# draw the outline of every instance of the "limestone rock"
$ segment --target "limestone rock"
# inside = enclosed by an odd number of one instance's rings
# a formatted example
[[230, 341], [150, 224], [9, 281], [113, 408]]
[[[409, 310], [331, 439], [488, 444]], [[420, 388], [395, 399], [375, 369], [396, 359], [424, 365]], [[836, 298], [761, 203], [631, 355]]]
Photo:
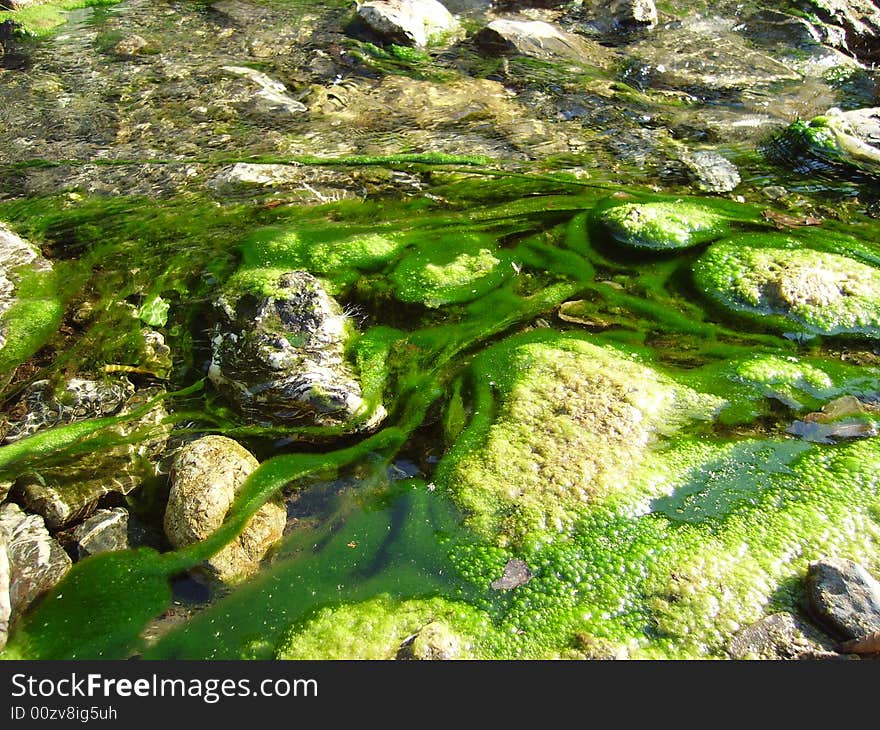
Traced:
[[[245, 480], [259, 465], [258, 461], [245, 449], [233, 440], [220, 436], [206, 436], [183, 447], [176, 456], [171, 473], [172, 484], [164, 519], [165, 534], [176, 549], [204, 540], [221, 526], [230, 507]], [[286, 522], [286, 511], [283, 505], [270, 500], [259, 509], [238, 537], [208, 560], [206, 565], [220, 580], [231, 581], [248, 575], [256, 571], [267, 550], [281, 538]]]
[[862, 566], [849, 560], [837, 558], [827, 558], [810, 564], [807, 577], [807, 590], [810, 609], [815, 616], [843, 639], [857, 639], [880, 630], [880, 583]]
[[370, 29], [389, 43], [406, 46], [424, 47], [441, 40], [445, 36], [456, 31], [458, 27], [458, 23], [446, 7], [436, 0], [369, 0], [357, 6], [357, 17], [367, 25]]

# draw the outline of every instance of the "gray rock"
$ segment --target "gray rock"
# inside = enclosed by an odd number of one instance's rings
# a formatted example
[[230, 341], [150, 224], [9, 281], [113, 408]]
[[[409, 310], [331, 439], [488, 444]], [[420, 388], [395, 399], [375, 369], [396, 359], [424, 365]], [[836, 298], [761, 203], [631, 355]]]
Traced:
[[770, 615], [743, 629], [734, 636], [727, 650], [733, 659], [742, 660], [766, 659], [768, 660], [816, 658], [820, 656], [832, 656], [835, 648], [835, 642], [814, 627], [792, 614], [783, 612]]
[[248, 67], [232, 66], [222, 66], [223, 70], [231, 74], [247, 79], [255, 88], [253, 99], [256, 113], [273, 115], [279, 113], [286, 114], [296, 114], [307, 111], [307, 107], [299, 101], [290, 96], [284, 84], [270, 77], [264, 73]]
[[34, 601], [60, 581], [71, 566], [70, 558], [60, 545], [49, 534], [42, 518], [38, 515], [24, 513], [15, 503], [7, 503], [0, 506], [0, 533], [5, 541], [8, 562], [9, 582], [10, 625], [14, 622]]
[[613, 18], [615, 25], [622, 29], [651, 28], [657, 24], [658, 18], [657, 10], [653, 0], [605, 0], [602, 4], [602, 10]]
[[71, 531], [70, 538], [74, 545], [79, 560], [93, 555], [106, 552], [125, 550], [147, 545], [158, 547], [157, 542], [145, 526], [129, 514], [127, 510], [121, 507], [98, 510], [90, 517]]
[[10, 422], [5, 438], [5, 442], [13, 442], [44, 429], [88, 419], [112, 415], [120, 411], [123, 405], [134, 392], [134, 387], [127, 379], [103, 380], [75, 377], [66, 381], [60, 389], [56, 391], [49, 380], [34, 381], [27, 389], [17, 407], [26, 409], [22, 419]]
[[850, 560], [838, 558], [827, 558], [810, 564], [807, 576], [807, 592], [810, 609], [814, 616], [843, 639], [855, 639], [880, 630], [880, 584], [866, 569]]
[[369, 0], [357, 6], [357, 17], [362, 21], [374, 32], [388, 42], [408, 46], [424, 47], [441, 41], [447, 36], [458, 30], [459, 24], [446, 7], [436, 0]]
[[724, 193], [734, 190], [741, 183], [741, 178], [736, 166], [717, 152], [710, 150], [698, 150], [681, 155], [681, 161], [685, 166], [692, 181], [698, 189], [705, 192]]
[[[164, 449], [171, 426], [164, 422], [168, 415], [162, 402], [158, 400], [144, 414], [108, 428], [107, 435], [120, 438], [121, 444], [104, 447], [63, 464], [44, 468], [37, 474], [25, 473], [15, 481], [14, 491], [19, 500], [26, 508], [43, 516], [49, 528], [54, 530], [90, 514], [101, 498], [110, 493], [128, 494], [147, 481], [158, 477], [158, 459]], [[130, 396], [116, 415], [126, 415], [144, 407], [161, 393], [161, 389], [153, 388], [139, 391]], [[136, 434], [137, 438], [131, 443], [124, 443]], [[84, 414], [82, 418], [93, 417]]]
[[493, 21], [474, 35], [473, 41], [483, 52], [494, 55], [521, 55], [544, 59], [565, 59], [593, 63], [600, 54], [600, 50], [597, 44], [573, 34], [565, 32], [550, 23], [539, 21], [527, 21], [507, 19], [498, 19]]
[[[316, 424], [322, 426], [341, 425], [359, 430], [375, 426], [386, 415], [382, 408], [371, 414], [367, 413], [360, 387], [343, 356], [351, 326], [338, 303], [327, 294], [319, 280], [303, 271], [277, 273], [273, 270], [268, 273], [270, 280], [261, 287], [253, 284], [231, 285], [217, 301], [219, 320], [213, 335], [213, 356], [209, 372], [210, 380], [248, 417], [258, 421]], [[269, 296], [262, 294], [268, 289], [273, 291]]]
[[819, 18], [824, 24], [832, 29], [842, 29], [846, 43], [846, 48], [863, 61], [870, 62], [880, 60], [880, 3], [876, 0], [801, 0], [800, 5], [804, 11]]
[[[245, 480], [259, 466], [259, 462], [245, 449], [233, 440], [220, 436], [206, 436], [183, 447], [176, 456], [171, 472], [171, 488], [164, 518], [165, 533], [172, 545], [177, 548], [205, 540], [221, 526], [230, 507]], [[207, 568], [222, 581], [233, 581], [255, 572], [268, 549], [281, 539], [286, 522], [286, 510], [282, 503], [270, 500], [261, 507], [248, 523], [240, 535], [207, 561]]]
[[10, 582], [10, 576], [6, 537], [4, 533], [0, 532], [0, 652], [5, 647], [8, 636], [8, 632], [11, 619]]

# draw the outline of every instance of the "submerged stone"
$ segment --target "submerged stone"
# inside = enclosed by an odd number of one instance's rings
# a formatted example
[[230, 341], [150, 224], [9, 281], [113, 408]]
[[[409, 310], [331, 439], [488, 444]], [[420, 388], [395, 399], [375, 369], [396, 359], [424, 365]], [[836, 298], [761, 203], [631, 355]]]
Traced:
[[880, 583], [862, 566], [850, 560], [838, 558], [827, 558], [810, 564], [807, 579], [807, 593], [810, 609], [814, 616], [843, 639], [858, 639], [880, 630]]
[[10, 586], [10, 578], [6, 539], [4, 534], [0, 532], [0, 651], [2, 651], [6, 644], [8, 636], [9, 627], [11, 619], [11, 601], [9, 592]]
[[49, 339], [60, 324], [63, 308], [57, 294], [52, 266], [33, 245], [18, 236], [0, 222], [0, 381], [8, 380], [14, 367], [24, 361]]
[[70, 558], [57, 541], [50, 536], [40, 515], [26, 514], [15, 503], [7, 503], [0, 506], [0, 543], [5, 542], [5, 550], [8, 563], [8, 582], [10, 614], [9, 623], [13, 623], [31, 604], [61, 580], [71, 566]]
[[673, 250], [684, 249], [722, 237], [728, 232], [726, 221], [722, 216], [701, 204], [683, 201], [667, 202], [626, 203], [602, 209], [595, 217], [595, 223], [617, 242], [630, 247], [657, 250]]
[[556, 59], [565, 59], [591, 64], [605, 60], [607, 54], [601, 52], [598, 46], [585, 38], [566, 32], [548, 22], [505, 19], [498, 19], [491, 22], [473, 36], [473, 42], [482, 50], [493, 55], [520, 55], [549, 60]]
[[880, 175], [880, 107], [853, 110], [845, 112], [835, 108], [806, 122], [800, 120], [793, 123], [767, 146], [767, 152], [771, 157], [785, 162], [801, 173], [816, 169], [842, 167], [873, 176]]
[[[110, 493], [129, 494], [145, 483], [158, 477], [159, 471], [158, 460], [164, 449], [171, 426], [165, 422], [168, 414], [161, 400], [157, 400], [163, 391], [158, 388], [140, 390], [130, 396], [114, 415], [119, 416], [141, 412], [130, 419], [107, 428], [105, 434], [112, 442], [61, 465], [42, 468], [38, 473], [25, 473], [15, 481], [14, 492], [26, 508], [43, 516], [48, 526], [54, 530], [90, 514], [101, 498]], [[74, 418], [71, 423], [93, 417], [95, 413]]]
[[508, 253], [498, 249], [494, 239], [487, 235], [462, 233], [457, 235], [441, 236], [435, 241], [424, 244], [404, 258], [390, 275], [398, 299], [408, 302], [420, 302], [429, 307], [435, 307], [466, 302], [479, 298], [498, 286], [514, 273]]
[[458, 22], [445, 6], [436, 0], [369, 0], [357, 5], [357, 16], [374, 32], [388, 42], [400, 45], [422, 47], [438, 43], [458, 29]]
[[146, 545], [156, 548], [161, 547], [146, 526], [122, 507], [99, 510], [71, 531], [70, 538], [79, 560], [93, 555], [107, 552], [132, 549]]
[[443, 484], [466, 513], [468, 523], [482, 534], [503, 543], [514, 542], [535, 531], [561, 532], [570, 529], [579, 511], [593, 500], [622, 486], [657, 438], [671, 434], [692, 419], [709, 419], [724, 402], [685, 387], [614, 347], [595, 345], [580, 337], [546, 333], [532, 340], [515, 337], [488, 350], [476, 359], [480, 387], [495, 396], [494, 420], [486, 424], [484, 415], [469, 426], [440, 464], [436, 482]]
[[263, 422], [300, 423], [323, 426], [340, 426], [354, 430], [371, 429], [384, 418], [385, 412], [381, 405], [372, 406], [364, 402], [360, 385], [345, 358], [345, 350], [354, 330], [337, 302], [327, 294], [322, 283], [307, 272], [256, 268], [242, 270], [232, 279], [216, 302], [218, 321], [212, 336], [213, 356], [209, 371], [210, 380], [249, 418]]
[[[762, 319], [765, 323], [805, 333], [823, 335], [855, 334], [875, 338], [880, 337], [880, 270], [842, 255], [795, 247], [796, 243], [784, 236], [744, 236], [713, 244], [694, 265], [694, 281], [712, 300], [733, 311]], [[766, 315], [778, 315], [783, 319], [775, 320]], [[787, 247], [775, 247], [774, 242]]]
[[[172, 545], [179, 548], [204, 540], [220, 527], [236, 496], [247, 478], [260, 465], [255, 457], [235, 441], [221, 436], [207, 436], [185, 445], [177, 454], [171, 472], [171, 488], [164, 518], [165, 533]], [[206, 561], [207, 568], [222, 581], [235, 581], [255, 572], [267, 551], [281, 539], [287, 518], [286, 508], [278, 500], [270, 500], [257, 511], [237, 537]]]
[[681, 155], [681, 161], [685, 166], [692, 181], [698, 189], [705, 192], [720, 193], [730, 192], [740, 184], [741, 178], [736, 166], [720, 154], [711, 150], [697, 150]]

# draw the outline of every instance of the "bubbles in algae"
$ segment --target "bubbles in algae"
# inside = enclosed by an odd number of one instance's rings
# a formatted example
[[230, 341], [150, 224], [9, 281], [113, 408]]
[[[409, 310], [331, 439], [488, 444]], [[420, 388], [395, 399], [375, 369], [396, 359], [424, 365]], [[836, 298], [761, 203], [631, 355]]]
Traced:
[[[147, 548], [86, 558], [17, 626], [4, 653], [6, 657], [354, 658], [449, 654], [477, 658], [722, 656], [732, 634], [772, 609], [798, 610], [796, 582], [809, 561], [831, 552], [877, 566], [879, 443], [875, 437], [839, 445], [807, 443], [785, 434], [792, 419], [843, 395], [880, 401], [880, 368], [871, 365], [874, 330], [804, 342], [729, 314], [699, 289], [699, 263], [718, 246], [747, 248], [757, 237], [778, 242], [779, 236], [753, 207], [715, 200], [630, 194], [627, 205], [700, 212], [730, 239], [634, 260], [632, 250], [608, 237], [595, 219], [614, 202], [598, 189], [571, 196], [567, 183], [534, 179], [534, 193], [483, 207], [473, 204], [475, 184], [491, 199], [491, 180], [461, 178], [446, 187], [444, 201], [342, 202], [315, 208], [219, 206], [195, 197], [156, 205], [153, 200], [62, 196], [0, 204], [0, 218], [17, 221], [18, 232], [53, 249], [65, 324], [44, 349], [16, 370], [8, 394], [33, 377], [127, 366], [139, 385], [155, 382], [134, 342], [143, 325], [138, 314], [158, 298], [167, 304], [158, 323], [175, 357], [162, 398], [177, 439], [193, 433], [226, 433], [246, 444], [262, 458], [220, 530], [202, 543], [166, 553]], [[377, 433], [352, 436], [319, 427], [257, 427], [242, 420], [204, 380], [211, 303], [228, 281], [280, 268], [308, 271], [325, 281], [360, 330], [345, 354], [370, 402], [384, 402], [390, 414]], [[143, 638], [145, 629], [171, 603], [170, 581], [227, 544], [267, 498], [283, 492], [294, 515], [286, 538], [261, 573], [203, 606], [181, 626]], [[0, 471], [8, 480], [112, 446], [118, 416], [54, 427], [0, 448]], [[787, 250], [851, 256], [873, 272], [878, 252], [860, 230], [839, 225], [784, 235]], [[505, 592], [492, 587], [513, 557], [526, 563], [533, 578]], [[558, 320], [554, 313], [565, 301], [578, 301], [578, 320]], [[129, 505], [150, 519], [149, 499]]]

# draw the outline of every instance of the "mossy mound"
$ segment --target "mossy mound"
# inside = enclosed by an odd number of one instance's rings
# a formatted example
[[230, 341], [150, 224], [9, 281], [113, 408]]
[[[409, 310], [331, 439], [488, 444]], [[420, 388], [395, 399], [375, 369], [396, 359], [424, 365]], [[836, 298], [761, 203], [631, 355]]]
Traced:
[[837, 254], [796, 247], [797, 243], [785, 237], [766, 237], [744, 236], [713, 244], [694, 265], [695, 282], [712, 300], [733, 311], [762, 318], [762, 322], [790, 331], [822, 335], [849, 334], [880, 338], [880, 270], [851, 258]]
[[438, 478], [468, 515], [469, 524], [482, 534], [503, 543], [516, 543], [535, 530], [557, 532], [570, 528], [580, 510], [598, 496], [614, 490], [638, 462], [658, 435], [670, 434], [692, 419], [709, 419], [725, 402], [720, 398], [697, 393], [614, 347], [593, 345], [582, 337], [547, 332], [510, 339], [482, 353], [474, 362], [474, 417], [440, 466]]
[[514, 273], [508, 253], [498, 249], [495, 240], [490, 235], [460, 233], [441, 236], [435, 241], [423, 245], [402, 260], [391, 275], [397, 298], [406, 302], [419, 302], [433, 308], [450, 304], [463, 303], [479, 298], [495, 288]]
[[652, 202], [626, 203], [605, 208], [598, 212], [594, 220], [595, 224], [618, 243], [628, 247], [661, 251], [685, 249], [727, 235], [728, 229], [725, 218], [708, 207], [695, 202], [683, 201]]
[[322, 609], [303, 624], [293, 628], [282, 642], [276, 655], [280, 659], [308, 660], [321, 659], [371, 659], [376, 660], [424, 658], [462, 659], [480, 658], [475, 653], [475, 641], [492, 628], [487, 615], [463, 603], [453, 602], [438, 598], [432, 599], [396, 600], [385, 594], [366, 601]]
[[332, 229], [311, 231], [299, 229], [267, 228], [248, 236], [242, 247], [244, 267], [265, 267], [295, 269], [303, 269], [323, 276], [336, 284], [355, 282], [360, 272], [376, 270], [393, 259], [407, 243], [403, 236], [392, 233], [368, 232], [352, 235]]

